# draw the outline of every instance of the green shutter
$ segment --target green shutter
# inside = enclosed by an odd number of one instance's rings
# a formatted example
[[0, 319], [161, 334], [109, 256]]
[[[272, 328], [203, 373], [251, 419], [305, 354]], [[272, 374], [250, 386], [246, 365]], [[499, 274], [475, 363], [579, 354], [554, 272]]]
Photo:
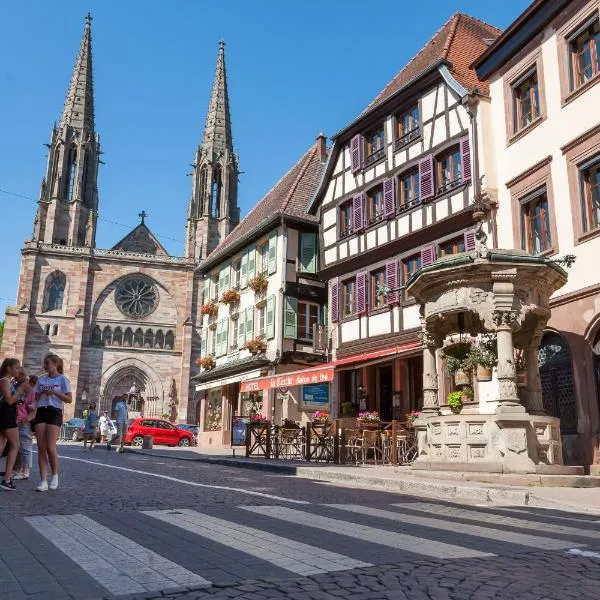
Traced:
[[201, 346], [200, 355], [201, 357], [205, 357], [207, 352], [207, 341], [208, 331], [207, 329], [203, 329], [201, 333]]
[[255, 277], [256, 273], [256, 250], [254, 246], [248, 250], [248, 268], [247, 266], [248, 274], [248, 278], [249, 280]]
[[301, 271], [309, 273], [317, 273], [317, 233], [301, 233], [301, 244], [300, 253]]
[[325, 327], [326, 331], [327, 330], [328, 322], [328, 304], [327, 306], [326, 304], [321, 307], [322, 311], [322, 315], [321, 322]]
[[246, 334], [245, 339], [248, 340], [253, 339], [254, 335], [254, 306], [246, 308]]
[[271, 232], [269, 237], [268, 252], [268, 269], [269, 275], [276, 273], [277, 269], [277, 230]]
[[211, 280], [210, 276], [203, 281], [205, 281], [204, 298], [204, 303], [208, 303], [209, 302], [211, 298], [210, 294], [211, 290]]
[[231, 280], [230, 275], [231, 269], [231, 265], [227, 265], [223, 270], [223, 286], [222, 291], [225, 291], [231, 288], [230, 283]]
[[240, 268], [241, 272], [240, 277], [240, 287], [243, 289], [247, 287], [248, 277], [248, 257], [247, 253], [244, 253], [241, 258], [241, 264]]
[[222, 321], [217, 322], [216, 331], [216, 356], [218, 357], [222, 355]]
[[227, 355], [229, 351], [229, 318], [225, 318], [223, 322], [222, 333], [222, 355]]
[[285, 299], [284, 328], [284, 337], [295, 339], [297, 338], [297, 323], [298, 301], [296, 298], [286, 296]]
[[266, 312], [266, 335], [267, 339], [272, 339], [275, 335], [275, 304], [276, 300], [274, 295], [272, 295], [267, 299]]
[[238, 337], [237, 341], [238, 349], [240, 349], [244, 346], [245, 342], [245, 311], [240, 311], [238, 319]]

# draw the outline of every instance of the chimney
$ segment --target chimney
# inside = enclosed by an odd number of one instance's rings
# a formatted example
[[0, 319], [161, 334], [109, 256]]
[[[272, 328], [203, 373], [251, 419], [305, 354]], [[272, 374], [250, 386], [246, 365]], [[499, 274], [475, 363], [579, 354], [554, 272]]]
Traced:
[[327, 150], [326, 141], [327, 139], [324, 133], [320, 132], [316, 139], [316, 143], [319, 157], [321, 162], [325, 162], [327, 158]]

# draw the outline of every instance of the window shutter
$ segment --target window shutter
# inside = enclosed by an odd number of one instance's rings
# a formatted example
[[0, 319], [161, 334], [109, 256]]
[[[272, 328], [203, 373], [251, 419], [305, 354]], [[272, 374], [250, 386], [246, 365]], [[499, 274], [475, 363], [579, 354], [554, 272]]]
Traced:
[[359, 134], [354, 136], [351, 140], [350, 146], [351, 164], [351, 172], [354, 174], [361, 170], [363, 165], [364, 157], [364, 139], [362, 135]]
[[383, 185], [384, 207], [384, 214], [386, 218], [390, 218], [395, 215], [396, 205], [396, 197], [395, 182], [393, 178], [388, 179], [384, 180]]
[[364, 194], [361, 193], [353, 197], [353, 223], [355, 232], [361, 231], [364, 227]]
[[209, 275], [204, 281], [205, 285], [204, 294], [204, 303], [208, 303], [211, 299], [211, 278]]
[[256, 250], [254, 247], [248, 250], [247, 272], [248, 270], [247, 276], [249, 280], [255, 277], [256, 273]]
[[267, 300], [266, 313], [266, 335], [267, 339], [272, 339], [275, 335], [275, 296], [271, 295]]
[[366, 295], [367, 291], [367, 272], [362, 272], [357, 274], [356, 279], [356, 299], [357, 313], [360, 314], [366, 312], [367, 308], [367, 299]]
[[301, 233], [301, 245], [300, 254], [301, 268], [303, 272], [312, 273], [317, 273], [317, 233]]
[[434, 186], [434, 161], [432, 155], [428, 155], [419, 162], [420, 197], [421, 201], [425, 200], [434, 196], [435, 189]]
[[284, 328], [284, 338], [297, 339], [297, 323], [298, 301], [297, 299], [293, 297], [285, 296]]
[[222, 340], [222, 355], [227, 355], [229, 348], [229, 337], [228, 339], [229, 331], [229, 317], [223, 320], [221, 336]]
[[473, 231], [467, 231], [464, 235], [464, 240], [465, 252], [469, 252], [475, 249], [475, 232]]
[[460, 147], [462, 167], [462, 181], [466, 182], [471, 180], [471, 162], [470, 143], [469, 138], [470, 137], [466, 136], [460, 139]]
[[431, 265], [436, 259], [435, 247], [432, 245], [426, 247], [421, 250], [421, 266], [424, 267]]
[[336, 283], [331, 286], [331, 321], [334, 323], [338, 322], [339, 318], [339, 285], [340, 284]]
[[277, 269], [277, 239], [278, 241], [277, 231], [273, 231], [269, 236], [268, 251], [268, 271], [269, 275], [276, 273]]
[[237, 344], [239, 350], [244, 346], [245, 342], [245, 329], [246, 315], [245, 311], [240, 311], [238, 319], [238, 335]]
[[[398, 265], [397, 261], [396, 261], [386, 263], [386, 285], [388, 289], [392, 290], [398, 287]], [[393, 291], [388, 293], [387, 300], [388, 305], [390, 305], [398, 303], [398, 291]]]
[[240, 286], [243, 290], [247, 286], [248, 280], [248, 257], [247, 253], [244, 253], [241, 258], [240, 273]]
[[206, 356], [207, 346], [207, 339], [208, 331], [207, 329], [203, 329], [201, 333], [201, 347], [200, 356], [202, 357]]
[[214, 335], [216, 335], [215, 353], [217, 357], [221, 356], [222, 352], [221, 351], [221, 334], [222, 322], [220, 321], [218, 322], [217, 323], [216, 328], [214, 331]]
[[231, 285], [230, 286], [231, 280], [231, 265], [227, 265], [224, 269], [223, 284], [222, 291], [224, 291], [230, 289]]
[[248, 340], [253, 339], [254, 335], [254, 306], [246, 308], [246, 334], [245, 339]]

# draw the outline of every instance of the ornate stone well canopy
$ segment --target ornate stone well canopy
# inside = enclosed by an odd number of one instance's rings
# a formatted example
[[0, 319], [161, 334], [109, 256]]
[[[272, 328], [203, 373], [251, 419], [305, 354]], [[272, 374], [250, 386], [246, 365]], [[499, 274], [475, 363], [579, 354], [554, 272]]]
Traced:
[[[549, 301], [552, 294], [567, 282], [567, 273], [558, 262], [541, 256], [532, 256], [519, 250], [490, 250], [485, 245], [485, 237], [479, 227], [476, 249], [472, 252], [443, 257], [414, 274], [407, 282], [406, 289], [420, 304], [424, 350], [423, 383], [424, 395], [423, 418], [417, 422], [419, 453], [415, 468], [465, 468], [471, 470], [510, 472], [540, 472], [540, 465], [562, 465], [559, 420], [544, 415], [538, 366], [537, 351], [542, 334], [550, 316]], [[438, 394], [437, 353], [447, 337], [456, 334], [480, 335], [484, 333], [495, 333], [497, 337], [497, 401], [493, 414], [480, 410], [476, 414], [441, 415]], [[521, 400], [518, 394], [515, 363], [515, 346], [526, 356], [528, 383]]]

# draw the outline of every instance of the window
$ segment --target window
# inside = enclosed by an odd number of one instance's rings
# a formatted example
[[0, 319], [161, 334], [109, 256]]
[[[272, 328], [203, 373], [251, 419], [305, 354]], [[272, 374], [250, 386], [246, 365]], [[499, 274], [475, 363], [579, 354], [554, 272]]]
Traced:
[[345, 238], [353, 233], [353, 205], [351, 201], [345, 203], [340, 206], [340, 238]]
[[438, 193], [442, 193], [455, 187], [461, 183], [461, 174], [462, 168], [461, 155], [459, 146], [455, 146], [438, 157], [437, 162], [437, 175]]
[[219, 276], [217, 275], [212, 278], [212, 287], [211, 285], [212, 296], [211, 300], [216, 301], [220, 300], [219, 299]]
[[514, 118], [513, 129], [513, 133], [517, 133], [535, 121], [541, 115], [540, 106], [538, 80], [537, 70], [533, 70], [513, 86], [513, 100], [514, 104], [513, 111]]
[[239, 348], [238, 347], [238, 343], [239, 325], [239, 319], [239, 317], [232, 318], [232, 337], [230, 345], [231, 350]]
[[260, 264], [259, 268], [259, 272], [263, 273], [268, 274], [269, 268], [269, 247], [268, 243], [264, 243], [264, 244], [258, 247], [258, 252]]
[[211, 188], [210, 209], [210, 216], [214, 218], [220, 217], [221, 208], [222, 182], [221, 169], [219, 165], [217, 165], [213, 173], [213, 179]]
[[420, 136], [420, 130], [419, 111], [418, 106], [414, 106], [409, 110], [397, 116], [397, 130], [396, 149], [400, 148], [416, 138]]
[[387, 306], [386, 296], [383, 294], [378, 294], [378, 290], [386, 286], [386, 282], [385, 267], [372, 272], [370, 276], [370, 286], [371, 308], [376, 309], [382, 308]]
[[313, 325], [320, 323], [319, 317], [320, 307], [315, 304], [302, 301], [298, 301], [298, 339], [313, 340]]
[[367, 198], [368, 222], [369, 224], [373, 224], [383, 220], [385, 216], [384, 211], [384, 206], [383, 189], [381, 185], [368, 191], [366, 196]]
[[399, 188], [400, 198], [399, 207], [401, 211], [406, 210], [420, 203], [419, 186], [419, 173], [418, 169], [415, 169], [399, 176]]
[[67, 197], [70, 201], [73, 197], [77, 162], [77, 151], [73, 146], [69, 153], [69, 160], [67, 188]]
[[573, 37], [569, 42], [571, 75], [571, 90], [574, 90], [586, 83], [600, 71], [600, 58], [599, 54], [600, 46], [600, 22], [596, 19]]
[[241, 260], [237, 260], [233, 265], [233, 286], [234, 288], [239, 290], [241, 286]]
[[383, 127], [380, 127], [370, 133], [366, 138], [367, 151], [365, 159], [365, 167], [375, 162], [384, 157], [385, 153], [384, 145], [385, 143], [384, 131]]
[[47, 278], [45, 297], [45, 311], [58, 310], [62, 309], [63, 305], [64, 295], [66, 283], [66, 277], [61, 271], [56, 271]]
[[406, 282], [410, 276], [416, 272], [421, 269], [421, 255], [417, 254], [407, 258], [402, 261], [403, 266], [403, 270], [404, 280]]
[[217, 355], [216, 354], [217, 340], [217, 332], [216, 327], [212, 327], [210, 331], [211, 331], [210, 342], [210, 354], [213, 356]]
[[266, 334], [266, 307], [263, 303], [263, 305], [257, 307], [257, 336], [264, 337]]
[[465, 242], [464, 235], [444, 242], [439, 245], [440, 255], [441, 256], [458, 254], [459, 253], [465, 252]]
[[342, 294], [343, 312], [343, 316], [346, 317], [354, 314], [355, 310], [355, 280], [353, 279], [342, 283]]
[[539, 254], [551, 249], [552, 245], [550, 227], [550, 219], [548, 201], [545, 187], [529, 195], [521, 200], [521, 232], [522, 248], [532, 254]]
[[600, 156], [596, 156], [592, 161], [591, 166], [585, 166], [580, 170], [581, 176], [582, 198], [583, 231], [586, 232], [600, 227]]

